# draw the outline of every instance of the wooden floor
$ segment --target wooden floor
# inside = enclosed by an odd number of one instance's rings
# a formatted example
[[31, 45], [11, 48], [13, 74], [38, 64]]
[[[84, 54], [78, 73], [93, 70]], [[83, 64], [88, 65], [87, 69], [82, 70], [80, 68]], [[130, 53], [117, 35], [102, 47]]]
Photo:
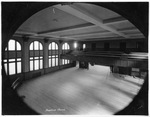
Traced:
[[133, 97], [137, 94], [143, 83], [143, 80], [138, 78], [134, 78], [131, 76], [124, 76], [122, 77], [118, 74], [114, 74], [110, 73], [109, 67], [100, 66], [94, 65], [96, 66], [90, 66], [88, 70], [84, 69], [80, 69], [77, 67], [67, 69], [63, 70], [50, 74], [42, 76], [38, 78], [27, 81], [18, 89], [19, 96], [25, 95], [24, 101], [34, 110], [41, 114], [60, 115], [90, 115], [90, 114], [94, 115], [109, 114], [107, 115], [113, 114], [117, 112], [125, 107], [132, 101]]

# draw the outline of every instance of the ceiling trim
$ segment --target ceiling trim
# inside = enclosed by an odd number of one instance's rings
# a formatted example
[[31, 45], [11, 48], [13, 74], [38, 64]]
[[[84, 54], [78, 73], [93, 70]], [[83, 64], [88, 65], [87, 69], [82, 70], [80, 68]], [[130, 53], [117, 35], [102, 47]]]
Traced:
[[85, 33], [73, 35], [66, 35], [64, 36], [71, 37], [79, 37], [90, 36], [99, 35], [99, 36], [107, 34], [115, 34], [111, 32], [102, 31], [104, 32], [99, 32], [89, 33]]

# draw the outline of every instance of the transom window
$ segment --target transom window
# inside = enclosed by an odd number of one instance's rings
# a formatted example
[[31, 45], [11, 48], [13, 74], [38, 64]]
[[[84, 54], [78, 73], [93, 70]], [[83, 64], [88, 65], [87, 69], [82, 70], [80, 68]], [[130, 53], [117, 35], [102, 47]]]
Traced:
[[30, 44], [29, 49], [30, 63], [30, 71], [36, 70], [43, 69], [43, 48], [42, 44], [38, 41], [34, 41]]
[[4, 62], [4, 67], [7, 75], [9, 75], [18, 74], [22, 72], [21, 61], [21, 55], [22, 57], [21, 50], [21, 45], [18, 41], [11, 39], [8, 43], [8, 44], [5, 50], [5, 54], [3, 62]]
[[48, 55], [49, 63], [49, 67], [53, 67], [58, 66], [58, 46], [55, 42], [51, 42], [49, 45], [48, 50]]

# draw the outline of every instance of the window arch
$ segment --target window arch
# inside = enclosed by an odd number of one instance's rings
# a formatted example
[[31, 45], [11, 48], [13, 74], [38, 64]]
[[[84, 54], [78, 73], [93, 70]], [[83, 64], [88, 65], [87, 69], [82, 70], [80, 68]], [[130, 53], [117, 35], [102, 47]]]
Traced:
[[62, 53], [64, 54], [68, 52], [69, 49], [70, 51], [70, 47], [68, 43], [64, 43], [62, 46]]
[[53, 42], [52, 41], [49, 45], [48, 50], [48, 57], [49, 63], [49, 67], [53, 67], [58, 66], [58, 47], [57, 43]]
[[18, 74], [22, 72], [22, 68], [21, 59], [22, 61], [21, 56], [22, 56], [21, 53], [21, 45], [18, 41], [11, 39], [10, 39], [7, 46], [5, 50], [5, 54], [3, 62], [4, 62], [4, 67], [7, 75], [11, 75]]
[[41, 42], [37, 41], [33, 41], [30, 45], [29, 47], [29, 51], [30, 65], [30, 71], [36, 70], [43, 69], [43, 46]]
[[[70, 51], [70, 47], [68, 43], [64, 43], [62, 46], [62, 54], [65, 54], [69, 52]], [[70, 62], [70, 60], [64, 59], [62, 59], [62, 65], [69, 64]]]

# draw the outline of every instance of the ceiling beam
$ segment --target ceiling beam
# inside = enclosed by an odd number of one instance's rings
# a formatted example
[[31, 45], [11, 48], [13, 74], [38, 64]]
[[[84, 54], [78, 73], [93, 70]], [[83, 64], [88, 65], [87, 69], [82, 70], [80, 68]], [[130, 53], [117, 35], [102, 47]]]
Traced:
[[111, 18], [109, 19], [103, 20], [103, 24], [106, 25], [115, 24], [125, 22], [129, 21], [128, 20], [120, 16], [120, 17]]
[[132, 33], [134, 34], [129, 34], [127, 35], [134, 36], [143, 36], [143, 34], [141, 33]]
[[68, 6], [70, 5], [66, 5], [60, 6], [62, 5], [55, 5], [57, 6], [53, 6], [56, 8], [63, 11], [75, 16], [88, 22], [95, 24], [96, 26], [100, 26], [99, 27], [114, 33], [126, 38], [128, 38], [130, 37], [126, 35], [120, 32], [119, 32], [116, 30], [102, 23], [104, 22], [102, 20], [97, 18], [93, 15], [89, 13], [84, 9], [78, 6], [73, 5], [72, 7], [72, 5]]
[[97, 26], [94, 25], [90, 23], [84, 23], [86, 24], [81, 24], [68, 27], [61, 28], [52, 30], [45, 30], [47, 31], [38, 32], [38, 34], [50, 34], [57, 33], [61, 33], [69, 31], [74, 31], [79, 30], [83, 29], [81, 30], [85, 29], [97, 27]]
[[54, 35], [46, 34], [39, 34], [31, 32], [23, 31], [16, 31], [14, 35], [26, 35], [30, 37], [38, 37], [39, 36], [52, 38], [50, 37], [55, 38], [61, 39], [59, 38], [66, 39], [74, 39], [76, 38], [68, 37], [64, 36], [64, 37]]
[[22, 31], [23, 30], [18, 30], [14, 33], [17, 34], [22, 35], [26, 35], [30, 36], [30, 35], [34, 36], [38, 36], [38, 34], [34, 32]]
[[[93, 38], [83, 39], [80, 41], [101, 41], [106, 40], [104, 41], [109, 40], [124, 40], [126, 38], [120, 37], [108, 37], [106, 38]], [[132, 37], [128, 38], [129, 40], [132, 39], [143, 39], [143, 37], [139, 36], [141, 37]]]
[[140, 32], [137, 28], [133, 27], [129, 27], [131, 28], [120, 29], [117, 31], [122, 32], [124, 32], [131, 31], [129, 32], [134, 31], [139, 31]]
[[108, 40], [115, 40], [126, 39], [122, 37], [108, 37], [106, 38], [91, 38], [80, 40], [83, 41], [95, 41]]
[[[89, 33], [85, 33], [73, 35], [64, 35], [64, 36], [71, 37], [80, 37], [89, 36], [100, 35], [98, 36], [109, 34], [107, 35], [111, 34], [115, 34], [111, 32], [109, 32], [103, 31], [105, 32], [99, 32]], [[62, 37], [63, 37], [63, 36], [62, 36]]]
[[60, 39], [60, 38], [65, 39], [74, 39], [76, 38], [68, 37], [64, 36], [64, 37], [54, 35], [44, 34], [37, 34], [40, 36], [46, 37], [50, 37]]
[[[81, 37], [76, 37], [76, 40], [81, 40], [94, 38], [100, 38], [98, 39], [105, 38], [112, 37], [116, 38], [121, 36], [115, 35], [104, 35], [100, 36], [94, 35], [96, 36], [87, 36], [80, 38]], [[122, 38], [124, 38], [123, 36]]]

